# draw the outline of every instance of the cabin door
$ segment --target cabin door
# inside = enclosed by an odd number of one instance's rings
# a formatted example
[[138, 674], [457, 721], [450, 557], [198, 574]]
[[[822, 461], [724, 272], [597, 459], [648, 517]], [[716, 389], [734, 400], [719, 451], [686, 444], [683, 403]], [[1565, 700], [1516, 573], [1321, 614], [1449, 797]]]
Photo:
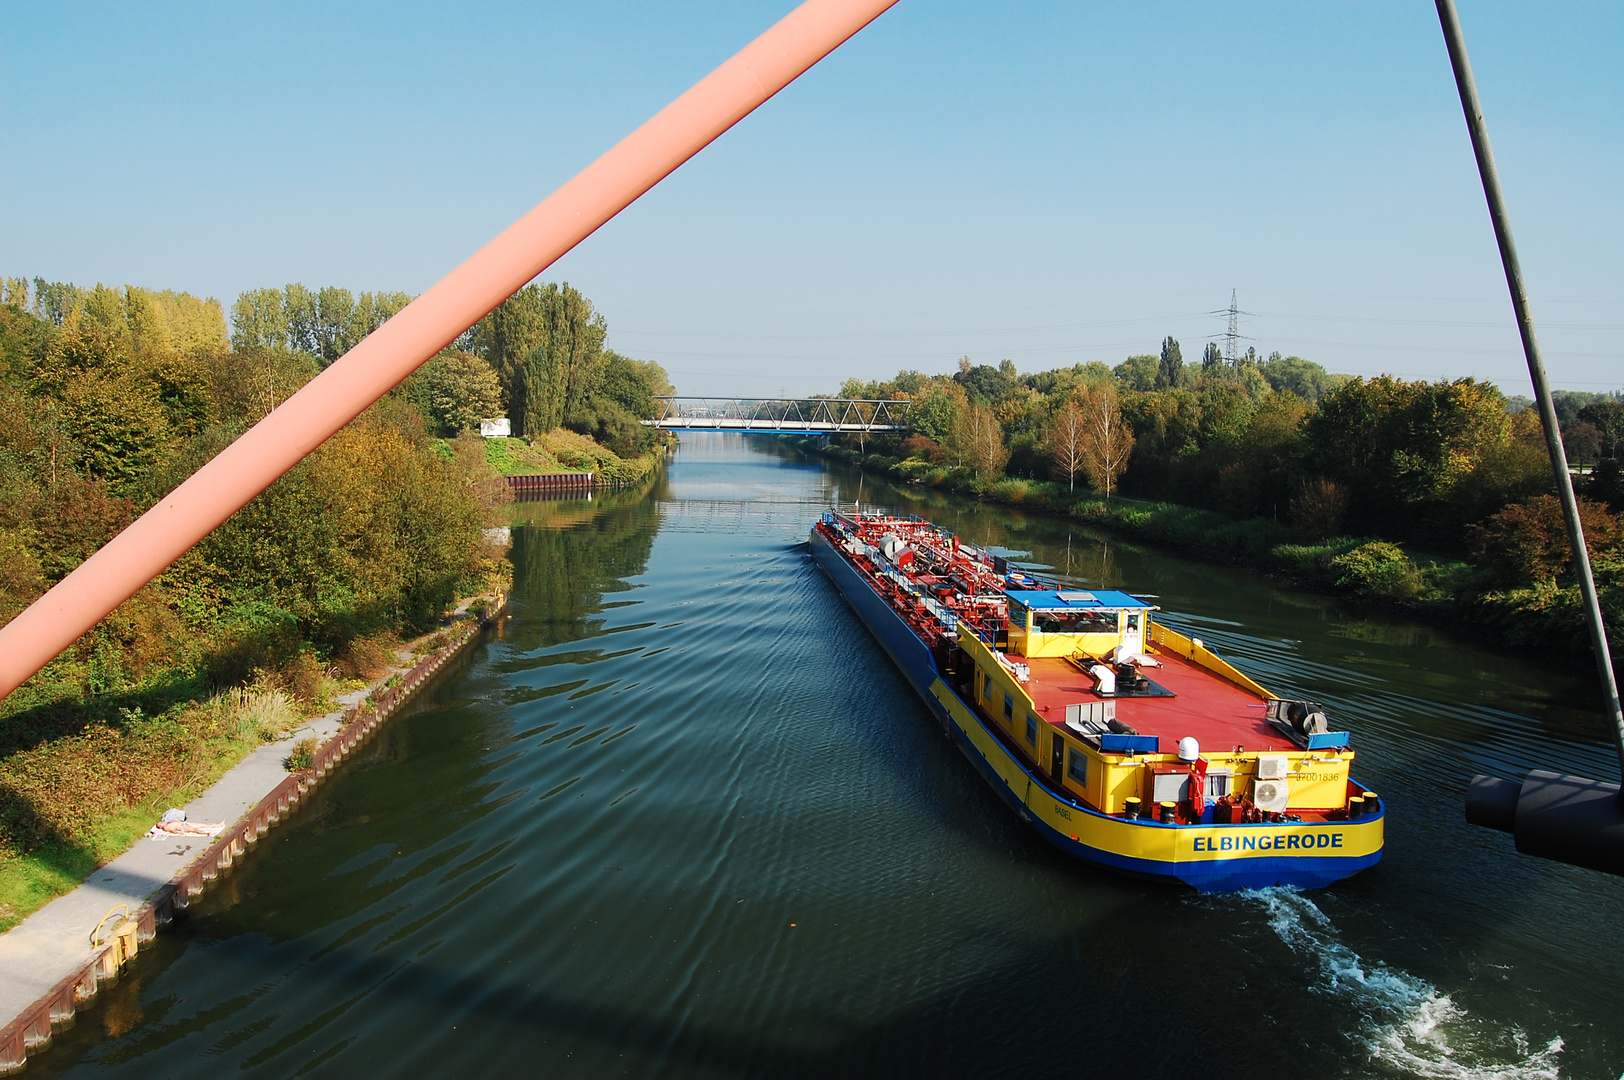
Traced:
[[1126, 614], [1126, 624], [1122, 644], [1125, 652], [1136, 654], [1144, 654], [1144, 612], [1131, 611]]
[[1056, 786], [1062, 785], [1064, 776], [1064, 761], [1065, 745], [1058, 733], [1053, 733], [1051, 744], [1051, 776]]

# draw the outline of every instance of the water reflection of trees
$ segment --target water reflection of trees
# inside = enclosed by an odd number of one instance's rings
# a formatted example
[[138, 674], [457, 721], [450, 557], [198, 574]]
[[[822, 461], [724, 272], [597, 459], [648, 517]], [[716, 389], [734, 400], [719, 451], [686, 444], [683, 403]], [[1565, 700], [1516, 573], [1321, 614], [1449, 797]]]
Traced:
[[514, 603], [525, 608], [525, 617], [510, 624], [513, 644], [527, 650], [592, 636], [598, 616], [605, 609], [605, 595], [633, 589], [629, 580], [645, 573], [659, 523], [658, 500], [645, 488], [603, 493], [590, 500], [514, 504], [509, 510], [513, 524]]

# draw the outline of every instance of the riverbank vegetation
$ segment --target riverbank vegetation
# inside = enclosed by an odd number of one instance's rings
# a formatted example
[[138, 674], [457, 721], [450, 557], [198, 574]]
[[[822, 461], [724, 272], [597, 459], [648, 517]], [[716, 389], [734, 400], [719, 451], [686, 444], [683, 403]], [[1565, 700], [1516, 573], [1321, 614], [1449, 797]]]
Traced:
[[[905, 372], [879, 383], [847, 382], [839, 397], [911, 400], [910, 435], [794, 440], [804, 447], [904, 481], [1072, 517], [1118, 533], [1272, 571], [1488, 635], [1503, 643], [1587, 656], [1589, 648], [1538, 415], [1523, 399], [1507, 399], [1494, 385], [1469, 378], [1433, 382], [1339, 376], [1298, 357], [1248, 355], [1230, 363], [1210, 344], [1200, 363], [1186, 363], [1177, 340], [1167, 338], [1159, 354], [1023, 375], [1007, 360], [995, 367], [962, 360], [951, 377]], [[1558, 393], [1558, 412], [1570, 461], [1582, 467], [1578, 481], [1590, 551], [1614, 640], [1624, 644], [1624, 486], [1618, 459], [1624, 439], [1624, 395]]]
[[[137, 837], [164, 806], [189, 799], [260, 742], [332, 707], [332, 697], [386, 671], [403, 640], [433, 630], [455, 598], [506, 588], [511, 569], [492, 532], [494, 507], [512, 498], [496, 460], [524, 455], [557, 471], [588, 468], [613, 483], [647, 476], [659, 458], [653, 435], [636, 422], [669, 387], [661, 370], [602, 349], [602, 319], [574, 289], [531, 286], [391, 392], [232, 517], [0, 705], [0, 929], [67, 887]], [[289, 287], [243, 293], [227, 316], [220, 303], [173, 292], [8, 279], [0, 284], [0, 622], [7, 621], [408, 301], [403, 294]], [[493, 442], [478, 437], [478, 421], [507, 412], [530, 438]], [[525, 318], [501, 315], [512, 304]]]
[[501, 476], [513, 476], [583, 472], [593, 472], [597, 486], [624, 487], [638, 485], [651, 475], [663, 459], [659, 445], [629, 457], [623, 457], [590, 437], [560, 427], [531, 440], [512, 437], [485, 439], [484, 444], [486, 462]]

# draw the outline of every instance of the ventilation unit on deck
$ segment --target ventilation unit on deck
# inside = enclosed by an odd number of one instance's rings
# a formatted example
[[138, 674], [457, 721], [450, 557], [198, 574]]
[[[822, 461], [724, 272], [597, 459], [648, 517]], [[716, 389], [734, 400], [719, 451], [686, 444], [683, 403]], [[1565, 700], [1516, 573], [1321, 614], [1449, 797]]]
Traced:
[[1282, 812], [1286, 810], [1289, 802], [1289, 789], [1287, 780], [1260, 780], [1253, 783], [1252, 800], [1259, 810], [1270, 812]]
[[1258, 756], [1257, 763], [1257, 779], [1262, 780], [1285, 780], [1289, 769], [1289, 759], [1283, 755], [1270, 755], [1266, 754]]

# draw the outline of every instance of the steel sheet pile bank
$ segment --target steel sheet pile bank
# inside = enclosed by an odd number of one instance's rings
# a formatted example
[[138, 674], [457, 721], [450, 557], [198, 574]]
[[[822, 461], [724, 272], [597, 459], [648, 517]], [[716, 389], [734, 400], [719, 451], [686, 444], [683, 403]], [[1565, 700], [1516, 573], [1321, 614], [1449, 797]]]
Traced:
[[590, 472], [542, 474], [508, 476], [506, 480], [510, 488], [522, 495], [528, 493], [564, 493], [573, 496], [592, 491], [596, 485], [595, 474]]
[[1351, 778], [1352, 736], [1334, 729], [1318, 704], [1278, 698], [1194, 639], [1154, 621], [1155, 606], [1122, 591], [1070, 591], [1037, 579], [919, 519], [826, 514], [809, 536], [812, 554], [992, 788], [1046, 839], [1070, 854], [1110, 868], [1217, 891], [1285, 885], [1324, 886], [1378, 862], [1382, 853], [1385, 810], [1380, 799]]
[[96, 872], [82, 887], [50, 903], [0, 939], [0, 1075], [24, 1068], [27, 1056], [48, 1048], [53, 1030], [72, 1021], [77, 1011], [93, 1001], [100, 987], [115, 981], [138, 950], [246, 853], [336, 767], [504, 611], [506, 598], [498, 596], [481, 615], [462, 620], [448, 642], [399, 675], [398, 684], [385, 687], [328, 720], [336, 729], [320, 744], [310, 768], [290, 774], [283, 765], [288, 746], [272, 743], [249, 757], [186, 809], [191, 820], [228, 820], [228, 826], [215, 836], [175, 836], [159, 844], [145, 841]]

